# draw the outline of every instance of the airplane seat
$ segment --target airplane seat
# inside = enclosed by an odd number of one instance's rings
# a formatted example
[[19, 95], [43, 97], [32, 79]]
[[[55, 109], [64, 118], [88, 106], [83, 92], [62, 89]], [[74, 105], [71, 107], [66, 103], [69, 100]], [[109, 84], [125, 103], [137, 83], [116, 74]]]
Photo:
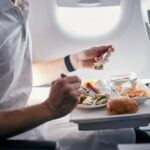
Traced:
[[29, 149], [32, 150], [59, 150], [59, 143], [55, 141], [37, 141], [21, 140], [4, 140], [0, 141], [0, 149], [15, 150], [23, 150], [21, 149], [25, 150]]

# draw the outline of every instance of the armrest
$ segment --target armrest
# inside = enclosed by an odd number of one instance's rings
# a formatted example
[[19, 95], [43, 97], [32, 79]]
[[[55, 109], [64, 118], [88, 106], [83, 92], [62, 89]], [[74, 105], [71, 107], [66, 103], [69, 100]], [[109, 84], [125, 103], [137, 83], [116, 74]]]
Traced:
[[3, 140], [1, 141], [0, 142], [0, 149], [5, 149], [9, 150], [11, 149], [16, 150], [14, 149], [20, 150], [24, 149], [24, 150], [28, 149], [28, 150], [30, 149], [31, 150], [35, 149], [33, 150], [59, 150], [59, 146], [58, 142], [52, 141], [36, 141], [20, 140]]

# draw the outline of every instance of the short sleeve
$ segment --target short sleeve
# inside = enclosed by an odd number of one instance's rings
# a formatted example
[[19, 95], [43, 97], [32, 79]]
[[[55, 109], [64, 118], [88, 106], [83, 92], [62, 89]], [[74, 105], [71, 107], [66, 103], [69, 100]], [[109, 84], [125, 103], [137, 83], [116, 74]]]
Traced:
[[12, 8], [13, 6], [14, 8], [14, 5], [12, 1], [10, 0], [0, 0], [0, 11], [5, 11]]

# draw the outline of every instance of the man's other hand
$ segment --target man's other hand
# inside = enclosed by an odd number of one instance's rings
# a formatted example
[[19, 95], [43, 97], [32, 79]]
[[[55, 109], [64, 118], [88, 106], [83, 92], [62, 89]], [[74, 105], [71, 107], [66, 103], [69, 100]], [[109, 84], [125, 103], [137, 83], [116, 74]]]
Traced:
[[[114, 47], [113, 49], [112, 45], [108, 45], [106, 46], [92, 47], [92, 48], [85, 50], [82, 51], [78, 53], [74, 54], [73, 53], [70, 57], [72, 64], [75, 69], [81, 69], [81, 68], [85, 69], [89, 69], [93, 67], [93, 64], [97, 62], [102, 58], [104, 54], [108, 52], [112, 53], [114, 51]], [[110, 60], [106, 60], [107, 63]]]

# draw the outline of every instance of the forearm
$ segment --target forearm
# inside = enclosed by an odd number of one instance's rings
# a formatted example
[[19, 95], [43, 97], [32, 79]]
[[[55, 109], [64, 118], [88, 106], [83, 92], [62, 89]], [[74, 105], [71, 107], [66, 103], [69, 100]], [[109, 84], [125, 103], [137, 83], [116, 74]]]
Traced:
[[[64, 60], [64, 58], [60, 58], [52, 61], [34, 61], [33, 64], [33, 85], [38, 85], [47, 84], [56, 79], [59, 78], [61, 73], [66, 73], [68, 72], [65, 65]], [[75, 60], [74, 60], [71, 55], [71, 57], [70, 57], [72, 64], [75, 64]]]
[[8, 138], [26, 131], [31, 129], [45, 122], [50, 120], [55, 119], [55, 115], [51, 113], [49, 109], [45, 103], [41, 103], [43, 104], [40, 104], [25, 108], [16, 110], [8, 111], [0, 111], [0, 139], [3, 139]]

